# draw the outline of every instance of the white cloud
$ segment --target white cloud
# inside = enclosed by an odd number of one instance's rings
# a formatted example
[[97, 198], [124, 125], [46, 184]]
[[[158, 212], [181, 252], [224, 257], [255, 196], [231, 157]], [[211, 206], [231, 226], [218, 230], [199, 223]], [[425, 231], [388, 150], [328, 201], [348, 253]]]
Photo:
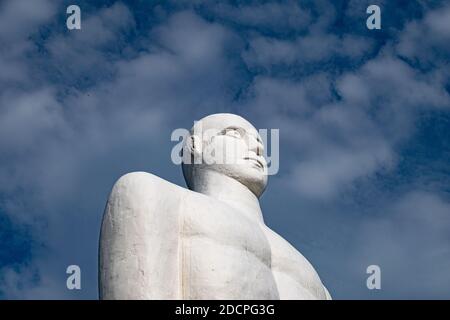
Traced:
[[311, 34], [299, 37], [293, 41], [283, 40], [259, 36], [250, 41], [250, 49], [244, 55], [245, 60], [249, 66], [269, 68], [274, 65], [282, 65], [303, 64], [325, 62], [334, 57], [345, 57], [353, 59], [357, 59], [371, 51], [371, 42], [367, 38], [350, 35], [339, 37], [335, 35], [322, 33], [309, 33]]
[[400, 298], [407, 295], [412, 298], [419, 299], [427, 294], [431, 298], [437, 298], [441, 299], [450, 297], [449, 285], [450, 277], [448, 271], [450, 267], [449, 242], [448, 235], [450, 231], [450, 204], [436, 195], [416, 191], [405, 194], [394, 203], [385, 207], [378, 217], [366, 220], [359, 229], [358, 235], [355, 241], [355, 248], [351, 252], [349, 259], [350, 265], [357, 266], [375, 264], [381, 266], [382, 276], [382, 288], [386, 298]]
[[294, 1], [286, 1], [282, 3], [276, 2], [271, 2], [248, 4], [242, 4], [237, 6], [233, 6], [227, 3], [218, 2], [213, 5], [210, 4], [211, 10], [218, 17], [249, 27], [257, 27], [265, 29], [270, 29], [276, 32], [298, 32], [305, 29], [309, 24], [311, 20], [310, 13], [307, 9], [302, 8], [298, 2]]
[[447, 78], [449, 74], [448, 68], [444, 68], [447, 64], [447, 56], [450, 52], [450, 5], [446, 5], [441, 8], [428, 12], [422, 20], [414, 20], [408, 23], [403, 31], [400, 35], [396, 48], [399, 54], [407, 58], [412, 62], [417, 63], [423, 67], [434, 67], [441, 68], [440, 72], [446, 72]]
[[378, 146], [371, 140], [372, 146], [364, 148], [361, 147], [353, 149], [334, 148], [331, 146], [322, 150], [310, 157], [310, 159], [301, 162], [294, 168], [291, 180], [291, 185], [299, 191], [303, 195], [315, 198], [332, 198], [341, 191], [347, 191], [350, 184], [359, 178], [371, 176], [374, 173], [390, 166], [393, 160], [392, 152], [389, 147], [380, 142]]
[[0, 84], [4, 83], [9, 85], [29, 80], [32, 76], [24, 61], [28, 52], [33, 49], [33, 43], [28, 37], [29, 35], [39, 31], [39, 27], [43, 24], [50, 21], [56, 12], [56, 5], [48, 0], [37, 0], [32, 2], [25, 0], [18, 0], [16, 1], [3, 1], [0, 5], [0, 40], [1, 44], [0, 51]]
[[48, 22], [51, 17], [55, 14], [57, 7], [49, 0], [36, 0], [31, 2], [26, 0], [17, 0], [15, 1], [5, 1], [0, 4], [0, 38], [5, 41], [12, 42], [22, 41], [32, 32], [38, 31], [37, 28], [43, 23]]

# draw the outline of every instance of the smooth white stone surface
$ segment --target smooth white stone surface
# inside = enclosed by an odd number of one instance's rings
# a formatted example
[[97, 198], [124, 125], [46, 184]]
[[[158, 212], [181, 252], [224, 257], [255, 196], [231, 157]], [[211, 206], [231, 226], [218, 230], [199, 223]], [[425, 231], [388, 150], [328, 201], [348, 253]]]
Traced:
[[[258, 134], [255, 128], [243, 118], [230, 114], [216, 114], [201, 119], [203, 130], [210, 129], [207, 137], [194, 137], [186, 139], [188, 151], [197, 156], [206, 150], [224, 151], [224, 145], [231, 141], [237, 146], [231, 156], [242, 159], [249, 157], [254, 159], [238, 164], [213, 164], [183, 165], [183, 172], [190, 190], [178, 186], [149, 173], [141, 172], [130, 173], [120, 178], [114, 186], [106, 206], [101, 231], [99, 281], [101, 299], [332, 299], [313, 267], [294, 247], [264, 224], [263, 218], [258, 199], [267, 185], [267, 168], [262, 153], [262, 146], [257, 143]], [[262, 168], [255, 160], [261, 161]]]

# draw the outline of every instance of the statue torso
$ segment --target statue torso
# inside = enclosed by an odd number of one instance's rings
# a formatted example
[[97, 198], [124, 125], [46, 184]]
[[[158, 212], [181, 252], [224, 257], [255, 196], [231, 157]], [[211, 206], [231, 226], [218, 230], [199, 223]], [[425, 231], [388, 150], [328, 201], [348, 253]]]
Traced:
[[245, 216], [240, 212], [221, 202], [203, 195], [188, 191], [189, 195], [185, 197], [181, 206], [180, 219], [182, 282], [182, 295], [184, 299], [279, 299], [277, 288], [271, 268], [271, 250], [270, 245], [259, 222]]
[[186, 190], [188, 195], [182, 198], [180, 222], [182, 279], [182, 295], [184, 299], [324, 299], [326, 295], [322, 284], [314, 269], [304, 257], [285, 240], [258, 220], [250, 217], [218, 200]]
[[316, 272], [306, 259], [284, 239], [270, 229], [261, 221], [214, 198], [182, 188], [148, 173], [133, 173], [122, 177], [114, 187], [106, 208], [102, 228], [100, 255], [100, 292], [103, 299], [285, 299], [327, 299], [324, 288]]

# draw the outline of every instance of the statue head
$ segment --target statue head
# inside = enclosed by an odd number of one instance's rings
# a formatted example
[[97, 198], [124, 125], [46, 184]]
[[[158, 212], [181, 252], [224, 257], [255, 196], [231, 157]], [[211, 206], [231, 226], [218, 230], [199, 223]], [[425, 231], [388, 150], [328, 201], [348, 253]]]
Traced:
[[192, 128], [183, 148], [183, 160], [182, 169], [188, 187], [195, 190], [198, 185], [205, 183], [205, 178], [211, 172], [234, 179], [246, 187], [258, 197], [262, 194], [267, 184], [267, 163], [263, 155], [264, 147], [258, 131], [245, 119], [237, 115], [225, 113], [220, 113], [207, 116], [196, 122]]

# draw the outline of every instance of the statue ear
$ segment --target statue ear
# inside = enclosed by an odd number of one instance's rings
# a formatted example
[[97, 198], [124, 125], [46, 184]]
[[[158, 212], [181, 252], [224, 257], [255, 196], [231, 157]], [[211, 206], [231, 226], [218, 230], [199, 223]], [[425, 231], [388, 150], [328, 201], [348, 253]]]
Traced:
[[196, 135], [190, 135], [187, 140], [186, 143], [192, 154], [201, 154], [202, 152], [202, 142], [200, 138]]

